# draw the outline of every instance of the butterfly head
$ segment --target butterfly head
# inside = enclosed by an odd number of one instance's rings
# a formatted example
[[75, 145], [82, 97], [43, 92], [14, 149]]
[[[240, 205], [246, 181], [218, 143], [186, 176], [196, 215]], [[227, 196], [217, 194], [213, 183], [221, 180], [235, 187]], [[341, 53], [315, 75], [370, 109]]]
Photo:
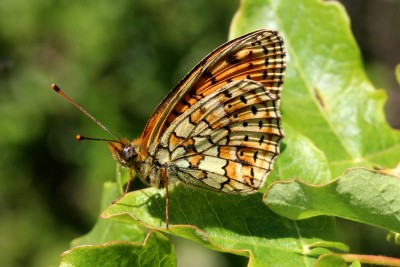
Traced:
[[114, 159], [120, 163], [123, 167], [127, 167], [128, 168], [132, 167], [135, 161], [138, 157], [138, 154], [137, 147], [134, 142], [130, 142], [126, 139], [121, 139], [120, 141], [110, 142], [108, 144], [109, 148]]

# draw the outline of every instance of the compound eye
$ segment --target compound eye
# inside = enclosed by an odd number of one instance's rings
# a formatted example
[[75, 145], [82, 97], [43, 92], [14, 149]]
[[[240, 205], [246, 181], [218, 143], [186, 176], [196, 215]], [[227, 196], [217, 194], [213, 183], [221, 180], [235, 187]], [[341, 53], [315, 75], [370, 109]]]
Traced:
[[136, 153], [134, 148], [130, 146], [126, 147], [125, 147], [122, 152], [122, 155], [125, 161], [129, 161], [133, 158]]

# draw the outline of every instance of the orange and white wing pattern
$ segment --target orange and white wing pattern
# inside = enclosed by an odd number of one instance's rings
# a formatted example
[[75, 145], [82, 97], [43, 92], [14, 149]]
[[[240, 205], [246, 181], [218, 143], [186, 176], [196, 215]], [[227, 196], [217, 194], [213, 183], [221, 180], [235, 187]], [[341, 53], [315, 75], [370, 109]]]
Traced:
[[185, 112], [190, 109], [198, 102], [232, 82], [246, 79], [254, 81], [260, 82], [272, 96], [276, 98], [276, 105], [279, 106], [279, 99], [285, 71], [285, 49], [283, 44], [283, 40], [276, 31], [268, 30], [258, 30], [239, 37], [224, 44], [215, 50], [206, 57], [190, 72], [183, 79], [168, 95], [161, 103], [148, 121], [141, 137], [141, 145], [140, 150], [143, 155], [155, 155], [161, 136], [174, 121]]
[[146, 154], [155, 159], [160, 166], [165, 166], [168, 179], [176, 178], [188, 184], [229, 193], [251, 193], [261, 187], [271, 170], [275, 159], [279, 152], [279, 147], [283, 134], [280, 125], [279, 100], [285, 69], [285, 52], [282, 39], [275, 31], [260, 30], [238, 38], [218, 48], [197, 65], [164, 100], [150, 119], [141, 138], [141, 153]]
[[175, 177], [186, 183], [210, 189], [222, 191], [228, 193], [251, 193], [261, 187], [271, 169], [275, 158], [279, 153], [279, 144], [283, 134], [280, 128], [280, 116], [277, 105], [277, 98], [262, 84], [248, 79], [244, 79], [226, 85], [199, 101], [175, 120], [162, 135], [155, 158], [162, 164], [167, 163], [167, 177]]

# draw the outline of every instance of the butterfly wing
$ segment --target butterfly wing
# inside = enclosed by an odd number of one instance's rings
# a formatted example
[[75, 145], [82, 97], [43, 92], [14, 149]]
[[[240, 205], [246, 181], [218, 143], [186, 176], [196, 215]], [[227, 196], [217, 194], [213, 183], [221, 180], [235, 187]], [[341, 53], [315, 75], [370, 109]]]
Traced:
[[146, 125], [141, 137], [141, 142], [140, 151], [144, 156], [151, 155], [155, 155], [161, 136], [166, 130], [178, 117], [191, 108], [197, 103], [209, 95], [231, 82], [245, 79], [249, 79], [262, 83], [273, 97], [279, 98], [285, 67], [285, 52], [282, 39], [276, 31], [266, 30], [259, 30], [245, 35], [235, 39], [221, 46], [215, 50], [206, 57], [190, 72], [183, 79], [168, 95], [161, 103], [151, 117]]
[[249, 193], [254, 191], [261, 187], [271, 169], [275, 158], [279, 153], [279, 144], [283, 134], [280, 128], [280, 117], [278, 105], [279, 98], [271, 93], [262, 83], [246, 79], [230, 83], [215, 91], [199, 101], [175, 120], [162, 135], [156, 154], [156, 159], [162, 164], [168, 162], [167, 167], [168, 177], [176, 177], [182, 181], [193, 185], [226, 192]]

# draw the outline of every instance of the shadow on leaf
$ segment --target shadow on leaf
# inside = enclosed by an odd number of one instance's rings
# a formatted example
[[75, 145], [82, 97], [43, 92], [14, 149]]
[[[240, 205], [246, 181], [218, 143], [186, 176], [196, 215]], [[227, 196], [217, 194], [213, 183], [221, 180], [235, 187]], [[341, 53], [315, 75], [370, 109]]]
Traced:
[[[202, 189], [189, 187], [183, 184], [179, 184], [169, 189], [169, 216], [170, 228], [187, 225], [196, 227], [211, 235], [226, 234], [230, 232], [238, 235], [264, 239], [299, 238], [299, 236], [313, 238], [316, 234], [321, 235], [321, 230], [334, 226], [332, 220], [326, 217], [321, 217], [300, 221], [294, 221], [278, 215], [270, 210], [262, 201], [262, 192], [249, 195], [226, 194]], [[154, 188], [149, 188], [142, 190], [135, 191], [126, 195], [119, 201], [105, 210], [102, 217], [110, 217], [127, 222], [133, 218], [137, 219], [150, 228], [165, 228], [165, 191]], [[325, 236], [329, 239], [333, 241], [333, 237]]]

